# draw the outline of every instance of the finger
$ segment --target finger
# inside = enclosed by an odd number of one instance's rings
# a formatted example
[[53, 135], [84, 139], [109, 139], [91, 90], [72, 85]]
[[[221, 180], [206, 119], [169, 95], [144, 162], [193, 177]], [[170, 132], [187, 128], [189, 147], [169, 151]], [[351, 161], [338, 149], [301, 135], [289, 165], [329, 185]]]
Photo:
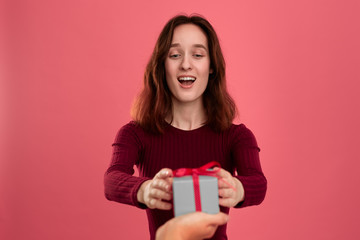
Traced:
[[165, 202], [161, 201], [158, 201], [158, 205], [157, 209], [166, 210], [171, 210], [172, 208], [172, 204], [170, 203]]
[[164, 180], [168, 182], [167, 183], [172, 187], [173, 181], [173, 177], [169, 177]]
[[148, 206], [149, 208], [153, 209], [157, 208], [155, 209], [166, 210], [170, 210], [172, 207], [171, 203], [164, 202], [158, 199], [153, 198], [151, 199], [150, 200]]
[[222, 178], [218, 180], [218, 187], [219, 189], [226, 188], [231, 188], [232, 185], [233, 187], [233, 184], [232, 179]]
[[[221, 170], [216, 173], [217, 175], [218, 176], [222, 178], [227, 178], [231, 176], [231, 174], [227, 171], [221, 168], [220, 169]], [[219, 169], [217, 167], [215, 168], [213, 169], [215, 170]]]
[[155, 188], [151, 188], [149, 193], [149, 197], [152, 198], [154, 198], [162, 200], [162, 199], [167, 200], [171, 200], [172, 198], [172, 194], [170, 194], [161, 190]]
[[220, 197], [225, 198], [234, 197], [235, 195], [235, 193], [233, 189], [229, 188], [221, 188], [223, 189], [219, 189], [219, 195]]
[[218, 225], [222, 225], [228, 222], [229, 220], [229, 215], [222, 212], [220, 212], [217, 214], [213, 216], [216, 217], [216, 224]]
[[219, 198], [219, 205], [225, 207], [233, 207], [234, 205], [234, 199], [232, 198]]
[[226, 179], [222, 178], [218, 180], [218, 189], [231, 189], [235, 191], [235, 192], [237, 191], [236, 188], [236, 184], [233, 179], [233, 178]]
[[207, 224], [205, 228], [206, 230], [204, 233], [204, 237], [207, 238], [211, 238], [214, 234], [218, 226], [221, 225], [225, 224], [228, 220], [228, 215], [221, 212], [217, 214], [214, 214], [216, 215], [210, 214], [206, 219], [206, 224]]
[[151, 188], [156, 188], [170, 193], [172, 189], [172, 184], [169, 183], [169, 181], [162, 179], [161, 179], [157, 178], [159, 179], [154, 179], [151, 183]]
[[222, 225], [226, 223], [228, 221], [229, 217], [227, 214], [220, 212], [216, 214], [209, 214], [208, 220], [207, 222], [208, 224], [217, 225]]
[[172, 171], [172, 170], [168, 168], [164, 168], [162, 169], [156, 174], [154, 178], [166, 178], [171, 177], [173, 176]]

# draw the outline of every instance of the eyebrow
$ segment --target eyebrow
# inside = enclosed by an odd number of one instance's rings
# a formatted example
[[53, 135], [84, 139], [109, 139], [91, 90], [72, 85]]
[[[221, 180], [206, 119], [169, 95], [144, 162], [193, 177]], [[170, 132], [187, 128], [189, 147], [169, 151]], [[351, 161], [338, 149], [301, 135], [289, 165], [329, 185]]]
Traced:
[[[209, 50], [202, 44], [194, 44], [193, 47], [198, 48], [202, 48], [206, 50]], [[174, 47], [178, 47], [182, 46], [178, 43], [174, 43], [170, 45], [170, 48]]]

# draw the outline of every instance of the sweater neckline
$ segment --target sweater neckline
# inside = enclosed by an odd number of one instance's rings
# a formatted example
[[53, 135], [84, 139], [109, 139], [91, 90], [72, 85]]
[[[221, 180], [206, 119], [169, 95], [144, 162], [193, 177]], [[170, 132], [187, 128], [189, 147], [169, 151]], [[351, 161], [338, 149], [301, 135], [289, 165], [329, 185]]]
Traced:
[[189, 130], [185, 130], [175, 127], [172, 125], [168, 123], [167, 122], [168, 127], [173, 131], [184, 134], [188, 133], [188, 134], [197, 132], [208, 126], [207, 124], [201, 125], [200, 127], [193, 129]]

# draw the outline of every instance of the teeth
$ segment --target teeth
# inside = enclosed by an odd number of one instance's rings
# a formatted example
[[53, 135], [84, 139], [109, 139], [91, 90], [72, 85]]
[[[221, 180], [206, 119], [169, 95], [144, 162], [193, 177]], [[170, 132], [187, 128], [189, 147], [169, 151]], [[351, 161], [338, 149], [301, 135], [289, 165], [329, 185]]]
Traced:
[[193, 77], [180, 77], [179, 80], [184, 81], [195, 81], [195, 78]]

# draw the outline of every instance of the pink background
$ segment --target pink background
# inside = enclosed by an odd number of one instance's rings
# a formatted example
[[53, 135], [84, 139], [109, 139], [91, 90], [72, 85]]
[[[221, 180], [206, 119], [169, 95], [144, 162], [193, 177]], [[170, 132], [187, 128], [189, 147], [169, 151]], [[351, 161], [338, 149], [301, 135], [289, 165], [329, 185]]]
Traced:
[[360, 73], [360, 1], [333, 0], [271, 1], [260, 0], [244, 1], [202, 1], [184, 0], [179, 2], [161, 1], [27, 0], [2, 1], [0, 8], [2, 39], [0, 53], [1, 160], [0, 165], [0, 238], [16, 240], [25, 239], [148, 239], [148, 233], [145, 212], [133, 207], [107, 201], [103, 193], [103, 175], [110, 162], [112, 142], [118, 129], [130, 120], [129, 113], [131, 104], [141, 85], [144, 69], [161, 29], [169, 18], [179, 13], [201, 13], [211, 22], [219, 35], [227, 63], [228, 86], [240, 110], [239, 122], [245, 123], [255, 134], [261, 149], [262, 167], [269, 181], [266, 199], [260, 206], [231, 211], [228, 233], [230, 239], [360, 239], [360, 191], [360, 155], [358, 149], [360, 130]]

